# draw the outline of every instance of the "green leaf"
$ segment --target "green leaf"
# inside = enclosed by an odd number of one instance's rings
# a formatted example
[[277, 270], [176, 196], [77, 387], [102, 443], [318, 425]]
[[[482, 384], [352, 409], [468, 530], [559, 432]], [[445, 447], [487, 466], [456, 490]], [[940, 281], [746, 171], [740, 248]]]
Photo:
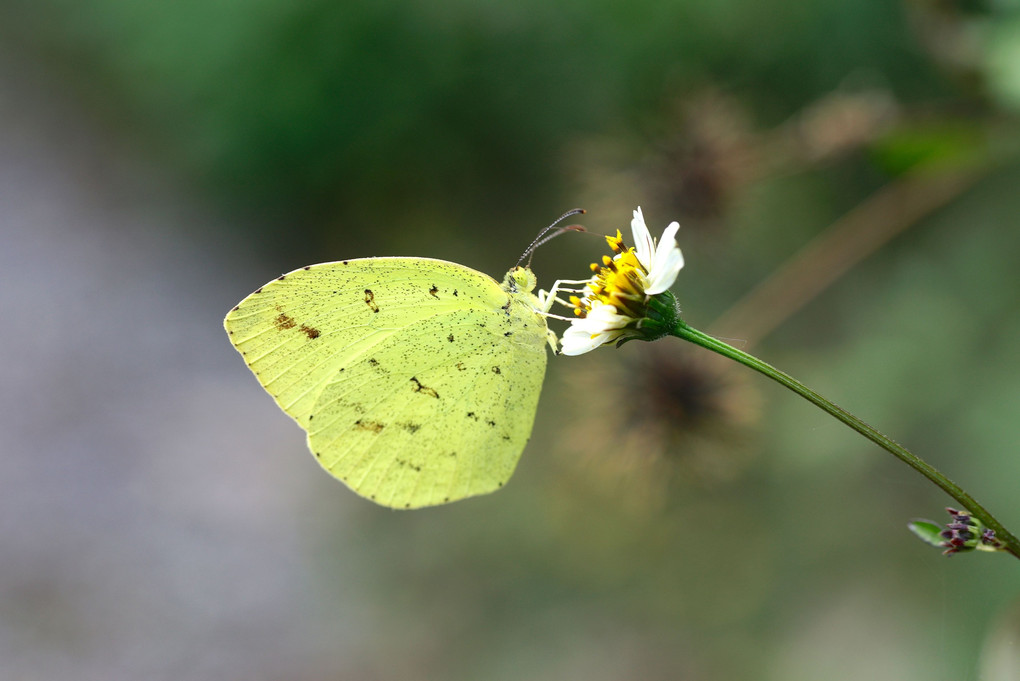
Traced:
[[958, 121], [941, 121], [935, 124], [917, 125], [897, 129], [875, 141], [871, 149], [871, 158], [886, 172], [894, 176], [921, 169], [954, 167], [970, 163], [985, 150], [986, 142], [980, 127], [970, 122]]
[[920, 519], [916, 519], [908, 523], [908, 527], [913, 534], [926, 543], [938, 547], [942, 548], [944, 539], [941, 536], [942, 526], [936, 524], [931, 521]]

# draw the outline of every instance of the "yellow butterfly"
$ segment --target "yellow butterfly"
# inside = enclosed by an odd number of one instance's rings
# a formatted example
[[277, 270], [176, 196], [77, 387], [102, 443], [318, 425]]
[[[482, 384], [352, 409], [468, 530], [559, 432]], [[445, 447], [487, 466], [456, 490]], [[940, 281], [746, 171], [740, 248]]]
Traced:
[[[413, 508], [441, 504], [499, 489], [510, 479], [532, 430], [546, 364], [545, 344], [553, 343], [545, 320], [554, 294], [534, 293], [536, 278], [528, 267], [514, 267], [499, 284], [487, 275], [455, 263], [426, 258], [379, 257], [309, 265], [277, 278], [248, 296], [227, 314], [223, 327], [262, 386], [307, 433], [307, 444], [323, 468], [359, 494], [380, 504], [396, 508]], [[561, 220], [582, 210], [567, 212]]]

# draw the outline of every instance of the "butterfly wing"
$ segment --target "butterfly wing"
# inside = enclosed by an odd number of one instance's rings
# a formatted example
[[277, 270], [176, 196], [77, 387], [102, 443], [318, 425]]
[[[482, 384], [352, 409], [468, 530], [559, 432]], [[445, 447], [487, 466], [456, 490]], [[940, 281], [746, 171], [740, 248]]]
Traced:
[[226, 316], [225, 328], [258, 380], [283, 409], [307, 431], [309, 447], [324, 468], [360, 494], [389, 507], [408, 508], [432, 505], [493, 491], [509, 480], [532, 429], [545, 366], [546, 325], [529, 292], [509, 292], [486, 275], [454, 263], [420, 258], [368, 258], [315, 265], [289, 273], [253, 293]]

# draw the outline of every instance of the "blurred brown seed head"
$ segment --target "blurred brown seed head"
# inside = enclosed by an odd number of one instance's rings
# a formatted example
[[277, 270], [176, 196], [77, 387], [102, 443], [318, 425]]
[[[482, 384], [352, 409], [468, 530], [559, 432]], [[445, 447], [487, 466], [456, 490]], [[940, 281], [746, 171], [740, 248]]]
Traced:
[[583, 415], [571, 420], [563, 430], [560, 450], [569, 464], [582, 474], [600, 494], [616, 497], [622, 505], [640, 511], [654, 511], [663, 507], [672, 495], [690, 487], [713, 488], [732, 482], [746, 470], [753, 457], [752, 432], [759, 415], [758, 396], [742, 375], [702, 350], [666, 342], [641, 346], [642, 353], [613, 354], [609, 349], [589, 355], [586, 368], [572, 373], [570, 392], [588, 397], [590, 407]]
[[713, 89], [687, 99], [678, 104], [672, 129], [666, 132], [660, 146], [661, 154], [646, 165], [643, 173], [650, 191], [654, 192], [664, 210], [684, 221], [714, 220], [722, 217], [735, 191], [757, 175], [757, 144], [751, 122], [737, 100]]
[[799, 113], [781, 132], [785, 132], [788, 137], [786, 144], [790, 147], [791, 155], [808, 164], [827, 161], [865, 146], [884, 133], [895, 123], [898, 116], [897, 104], [890, 94], [878, 89], [853, 93], [835, 92], [818, 100]]

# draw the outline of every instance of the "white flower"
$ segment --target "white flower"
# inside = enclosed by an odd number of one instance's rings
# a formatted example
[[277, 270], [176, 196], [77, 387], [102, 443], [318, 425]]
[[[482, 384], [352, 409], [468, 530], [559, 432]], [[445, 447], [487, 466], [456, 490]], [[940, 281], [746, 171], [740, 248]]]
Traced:
[[563, 335], [562, 354], [579, 355], [622, 337], [636, 337], [650, 339], [664, 335], [661, 320], [648, 319], [650, 300], [670, 289], [685, 261], [675, 239], [680, 224], [673, 222], [667, 226], [658, 243], [650, 236], [640, 207], [635, 210], [631, 225], [636, 246], [625, 249], [619, 230], [615, 237], [607, 237], [607, 242], [616, 254], [612, 259], [605, 255], [602, 266], [592, 265], [594, 275], [584, 284], [583, 298], [571, 297], [570, 302], [577, 316]]

